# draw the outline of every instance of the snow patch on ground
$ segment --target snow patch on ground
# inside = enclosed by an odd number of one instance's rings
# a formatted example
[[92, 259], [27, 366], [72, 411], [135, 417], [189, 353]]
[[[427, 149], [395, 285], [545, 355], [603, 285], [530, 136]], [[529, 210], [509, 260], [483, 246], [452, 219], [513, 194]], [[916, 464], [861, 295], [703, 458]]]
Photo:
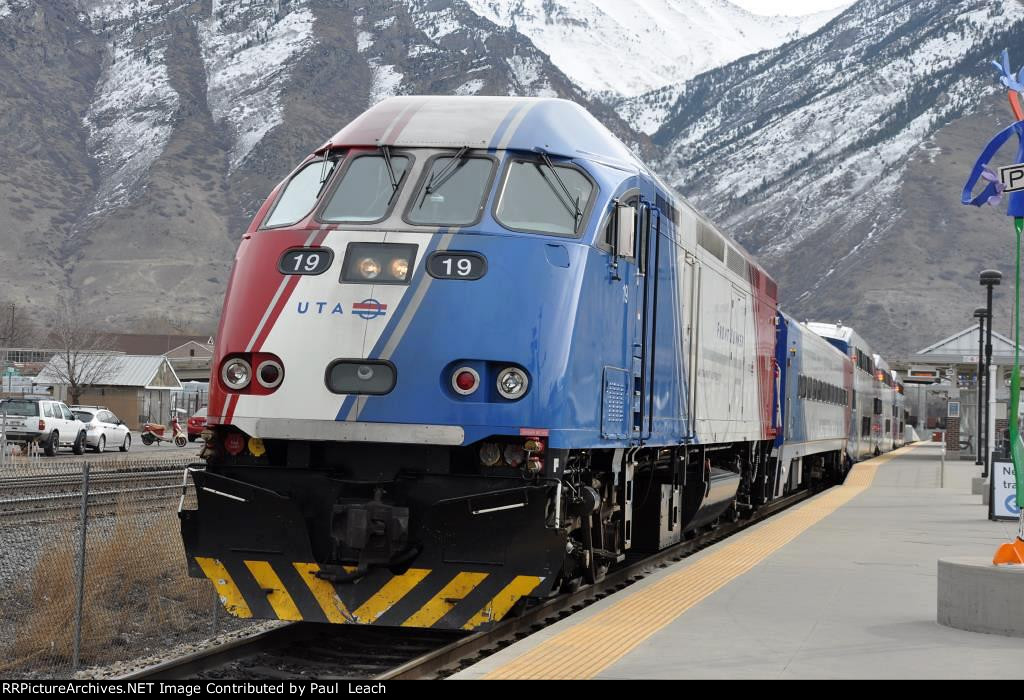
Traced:
[[291, 11], [280, 17], [279, 3], [272, 0], [219, 0], [212, 17], [199, 23], [198, 30], [207, 78], [207, 97], [214, 119], [229, 123], [235, 136], [230, 165], [232, 170], [236, 169], [268, 132], [283, 121], [282, 91], [286, 85], [291, 64], [313, 46], [313, 13], [300, 1], [287, 6]]
[[15, 11], [25, 9], [28, 5], [27, 0], [0, 0], [0, 20], [10, 15]]
[[99, 166], [101, 182], [93, 211], [125, 203], [142, 177], [162, 152], [171, 135], [173, 117], [179, 105], [179, 95], [170, 87], [163, 49], [112, 48], [110, 64], [106, 67], [98, 84], [94, 99], [83, 121], [89, 133], [88, 145]]
[[535, 56], [514, 55], [505, 60], [510, 72], [510, 83], [509, 94], [542, 97], [558, 97], [557, 93], [543, 75], [543, 67], [541, 59]]
[[374, 44], [374, 36], [372, 33], [364, 31], [359, 31], [357, 35], [357, 50], [362, 53], [369, 49]]
[[397, 94], [403, 78], [403, 74], [397, 71], [394, 65], [374, 65], [371, 61], [372, 77], [372, 81], [369, 99], [369, 105], [371, 106], [387, 98]]
[[484, 86], [486, 81], [479, 79], [472, 79], [459, 86], [455, 91], [455, 95], [476, 95]]

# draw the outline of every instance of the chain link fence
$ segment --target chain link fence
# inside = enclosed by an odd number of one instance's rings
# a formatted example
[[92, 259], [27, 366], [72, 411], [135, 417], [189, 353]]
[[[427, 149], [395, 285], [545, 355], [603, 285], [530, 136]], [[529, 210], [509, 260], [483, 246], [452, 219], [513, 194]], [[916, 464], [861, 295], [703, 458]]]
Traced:
[[197, 643], [224, 631], [242, 628], [247, 623], [225, 616], [209, 581], [188, 578], [177, 514], [180, 503], [194, 508], [194, 496], [185, 460], [58, 460], [8, 456], [0, 470], [0, 610], [0, 676], [7, 678], [64, 678], [81, 669], [157, 655], [184, 643]]

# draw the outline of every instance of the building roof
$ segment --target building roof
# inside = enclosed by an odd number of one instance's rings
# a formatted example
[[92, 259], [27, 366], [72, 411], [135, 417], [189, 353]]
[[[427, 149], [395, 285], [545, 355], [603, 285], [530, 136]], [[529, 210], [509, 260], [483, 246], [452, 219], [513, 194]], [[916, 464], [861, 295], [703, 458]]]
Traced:
[[191, 340], [183, 344], [168, 351], [162, 354], [172, 360], [199, 358], [210, 359], [213, 355], [213, 345], [202, 342]]
[[134, 355], [162, 355], [193, 341], [202, 345], [212, 344], [212, 337], [208, 335], [197, 336], [193, 335], [136, 334], [112, 334], [108, 336], [110, 349]]
[[[149, 389], [181, 389], [181, 384], [169, 361], [161, 355], [134, 355], [106, 353], [93, 355], [93, 357], [104, 357], [104, 363], [109, 363], [99, 379], [90, 383], [95, 386], [114, 386], [135, 387]], [[62, 384], [59, 372], [54, 368], [64, 361], [62, 357], [58, 355], [51, 360], [35, 379], [33, 383], [47, 385]]]
[[[921, 361], [934, 361], [964, 363], [976, 362], [979, 349], [979, 326], [975, 324], [951, 336], [935, 343], [919, 351], [914, 355], [914, 359]], [[993, 358], [1012, 359], [1014, 355], [1014, 341], [993, 329], [992, 336]]]

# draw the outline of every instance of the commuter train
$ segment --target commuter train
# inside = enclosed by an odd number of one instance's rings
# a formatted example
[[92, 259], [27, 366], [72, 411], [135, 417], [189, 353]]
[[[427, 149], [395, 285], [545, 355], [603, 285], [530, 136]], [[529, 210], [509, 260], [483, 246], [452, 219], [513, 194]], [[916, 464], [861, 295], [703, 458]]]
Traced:
[[[241, 240], [226, 295], [212, 372], [204, 469], [192, 471], [197, 507], [180, 510], [190, 574], [210, 578], [230, 612], [241, 617], [460, 629], [480, 629], [542, 598], [594, 581], [633, 554], [661, 549], [798, 489], [816, 488], [842, 478], [852, 461], [891, 447], [893, 399], [867, 344], [846, 329], [826, 334], [779, 311], [776, 283], [756, 261], [673, 191], [582, 107], [557, 99], [496, 97], [395, 97], [375, 105], [313, 152], [270, 194]], [[861, 435], [862, 418], [886, 428]]]

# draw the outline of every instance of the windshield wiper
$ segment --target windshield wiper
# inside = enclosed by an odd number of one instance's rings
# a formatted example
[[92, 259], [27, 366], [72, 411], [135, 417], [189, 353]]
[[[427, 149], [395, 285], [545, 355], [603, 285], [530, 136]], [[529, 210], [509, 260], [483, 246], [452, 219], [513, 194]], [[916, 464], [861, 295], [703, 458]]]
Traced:
[[390, 153], [390, 147], [386, 145], [381, 145], [380, 147], [382, 152], [392, 188], [392, 194], [387, 201], [389, 206], [399, 187], [399, 182], [395, 174]]
[[546, 152], [540, 151], [541, 157], [549, 169], [552, 175], [564, 193], [566, 198], [572, 207], [563, 200], [561, 194], [551, 184], [546, 177], [544, 178], [555, 193], [559, 200], [567, 210], [574, 215], [574, 224], [573, 231], [575, 232], [582, 217], [582, 212], [579, 206], [579, 200], [578, 195], [575, 199], [571, 194], [568, 188], [557, 172], [550, 158]]
[[461, 147], [443, 168], [439, 171], [432, 174], [424, 190], [425, 194], [431, 194], [439, 188], [457, 171], [458, 167], [465, 158], [468, 151], [468, 147]]

